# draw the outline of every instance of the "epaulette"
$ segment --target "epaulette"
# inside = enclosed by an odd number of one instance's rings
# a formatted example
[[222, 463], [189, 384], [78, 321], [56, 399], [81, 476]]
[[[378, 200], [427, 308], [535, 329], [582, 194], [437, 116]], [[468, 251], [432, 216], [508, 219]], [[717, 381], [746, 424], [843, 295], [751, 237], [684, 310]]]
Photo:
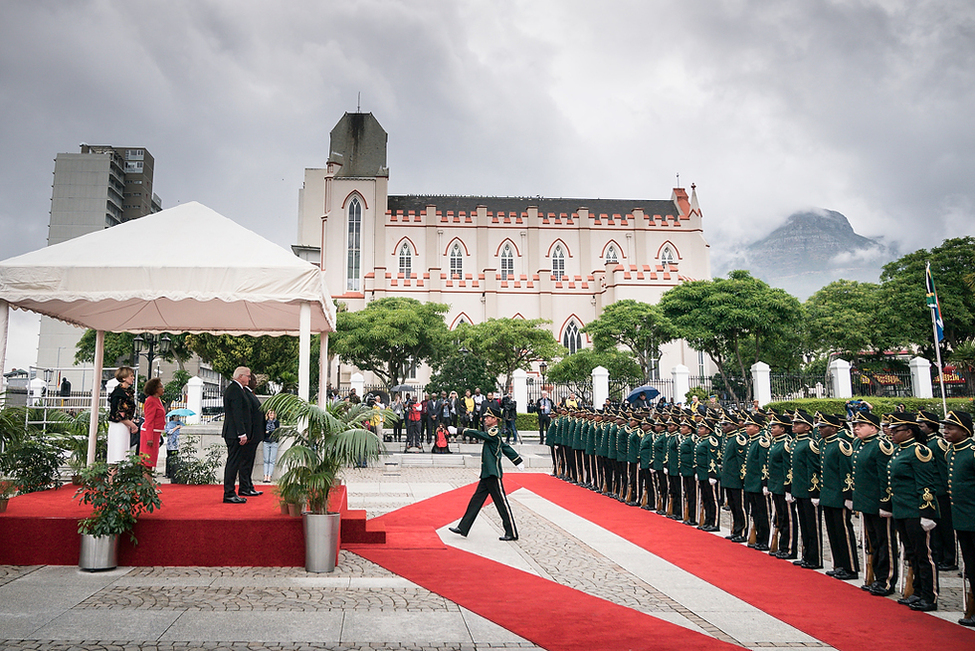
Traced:
[[850, 457], [853, 453], [853, 449], [852, 445], [848, 442], [840, 438], [839, 443], [839, 448], [842, 453], [846, 456]]
[[763, 435], [759, 437], [759, 444], [764, 448], [768, 448], [771, 446], [771, 442], [769, 438]]
[[744, 434], [739, 431], [736, 434], [736, 440], [738, 444], [743, 446], [748, 443], [748, 437]]
[[787, 439], [784, 444], [784, 447], [787, 452], [791, 454], [793, 452], [794, 448], [794, 441], [791, 439]]
[[915, 453], [919, 461], [924, 462], [928, 462], [932, 460], [933, 456], [933, 452], [926, 446], [915, 444]]
[[939, 447], [943, 452], [947, 452], [950, 446], [950, 444], [940, 437], [938, 437], [937, 442]]
[[810, 440], [809, 445], [810, 450], [815, 454], [819, 454], [820, 451], [817, 445], [815, 440]]
[[894, 447], [892, 443], [885, 439], [880, 438], [879, 441], [879, 447], [882, 453], [888, 456], [892, 456], [894, 452]]

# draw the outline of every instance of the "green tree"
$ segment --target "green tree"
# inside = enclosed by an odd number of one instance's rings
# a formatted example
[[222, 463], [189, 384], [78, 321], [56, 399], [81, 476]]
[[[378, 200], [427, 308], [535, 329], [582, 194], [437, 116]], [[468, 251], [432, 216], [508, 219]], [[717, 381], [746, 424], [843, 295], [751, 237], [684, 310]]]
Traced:
[[[103, 365], [110, 368], [122, 365], [137, 366], [134, 350], [134, 343], [135, 333], [120, 333], [106, 332], [104, 346]], [[184, 364], [191, 357], [192, 352], [186, 344], [186, 334], [173, 334], [165, 333], [170, 337], [171, 343], [169, 352], [162, 354], [157, 352], [157, 356], [169, 362], [177, 363], [180, 369], [185, 371]], [[87, 329], [76, 346], [75, 363], [93, 363], [96, 343], [96, 330]]]
[[881, 276], [884, 314], [887, 319], [886, 328], [904, 335], [908, 342], [920, 346], [929, 352], [933, 352], [933, 336], [930, 311], [925, 302], [925, 263], [930, 262], [939, 300], [944, 327], [945, 343], [952, 349], [966, 339], [975, 335], [975, 296], [966, 279], [975, 267], [975, 237], [946, 239], [941, 245], [930, 250], [920, 249], [884, 266]]
[[638, 387], [644, 380], [644, 371], [631, 354], [614, 348], [605, 350], [583, 349], [565, 357], [548, 369], [546, 381], [570, 386], [576, 393], [589, 399], [588, 383], [591, 379], [593, 369], [599, 366], [606, 368], [612, 380]]
[[253, 373], [266, 375], [270, 380], [281, 383], [281, 378], [290, 373], [297, 374], [299, 344], [297, 337], [283, 336], [278, 337], [268, 336], [255, 337], [247, 335], [236, 336], [201, 333], [185, 335], [188, 347], [215, 370], [228, 379], [232, 377], [234, 369], [240, 366], [245, 366], [251, 369]]
[[881, 311], [881, 289], [879, 284], [846, 280], [841, 279], [833, 282], [820, 289], [805, 302], [804, 308], [809, 348], [818, 353], [837, 353], [851, 361], [858, 359], [865, 350], [881, 353], [893, 344], [890, 333]]
[[337, 316], [337, 331], [330, 336], [330, 353], [334, 352], [345, 362], [353, 364], [361, 370], [371, 371], [389, 387], [399, 384], [405, 376], [408, 364], [424, 362], [434, 363], [449, 351], [450, 332], [443, 320], [449, 306], [445, 304], [420, 302], [414, 299], [399, 297], [387, 297], [370, 302], [363, 310], [352, 312], [340, 312]]
[[677, 329], [658, 306], [648, 304], [625, 298], [607, 306], [599, 317], [583, 328], [583, 332], [591, 334], [595, 350], [604, 351], [623, 346], [630, 351], [642, 370], [642, 380], [648, 380], [660, 357], [660, 346], [677, 338]]
[[474, 355], [484, 360], [489, 374], [496, 378], [504, 377], [502, 390], [510, 385], [512, 373], [517, 369], [530, 370], [532, 362], [539, 360], [549, 361], [564, 354], [567, 350], [557, 342], [549, 330], [541, 326], [551, 322], [543, 319], [495, 318], [475, 325], [463, 324], [456, 329], [455, 334], [463, 345]]
[[163, 404], [171, 404], [182, 399], [183, 390], [190, 377], [189, 373], [179, 368], [174, 374], [172, 380], [164, 385]]
[[[723, 381], [728, 386], [734, 400], [740, 400], [728, 376], [731, 371], [738, 374], [750, 389], [750, 367], [752, 363], [784, 356], [791, 360], [787, 366], [798, 366], [802, 326], [801, 306], [798, 299], [753, 277], [747, 271], [735, 270], [726, 278], [686, 282], [665, 292], [659, 304], [665, 316], [675, 324], [680, 335], [694, 348], [708, 354], [716, 364]], [[778, 359], [777, 367], [786, 365]]]
[[463, 396], [465, 391], [469, 389], [473, 393], [475, 388], [481, 388], [482, 393], [497, 390], [497, 379], [487, 371], [487, 365], [483, 359], [464, 350], [455, 350], [435, 364], [431, 378], [425, 390], [429, 392], [451, 391], [456, 390], [459, 396]]

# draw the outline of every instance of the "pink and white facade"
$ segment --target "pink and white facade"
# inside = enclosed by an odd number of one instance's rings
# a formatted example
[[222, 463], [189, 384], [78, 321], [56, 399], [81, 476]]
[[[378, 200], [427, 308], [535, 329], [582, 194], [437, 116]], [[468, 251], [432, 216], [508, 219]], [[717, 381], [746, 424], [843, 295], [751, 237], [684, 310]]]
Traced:
[[[551, 321], [551, 333], [571, 351], [591, 344], [580, 330], [608, 305], [623, 298], [656, 303], [663, 292], [687, 279], [710, 279], [709, 246], [704, 238], [701, 212], [695, 189], [673, 188], [669, 199], [624, 200], [455, 196], [389, 195], [386, 162], [386, 133], [371, 114], [346, 114], [331, 133], [330, 156], [325, 168], [307, 168], [299, 199], [298, 242], [293, 248], [298, 255], [323, 266], [332, 296], [357, 311], [376, 298], [403, 296], [451, 305], [445, 320], [452, 329], [463, 321], [474, 323], [497, 317], [543, 318]], [[678, 341], [665, 346], [659, 366], [665, 376], [678, 363], [688, 367], [692, 375], [714, 373], [710, 360]], [[415, 381], [425, 383], [428, 371], [421, 368]], [[342, 365], [342, 382], [352, 368]]]

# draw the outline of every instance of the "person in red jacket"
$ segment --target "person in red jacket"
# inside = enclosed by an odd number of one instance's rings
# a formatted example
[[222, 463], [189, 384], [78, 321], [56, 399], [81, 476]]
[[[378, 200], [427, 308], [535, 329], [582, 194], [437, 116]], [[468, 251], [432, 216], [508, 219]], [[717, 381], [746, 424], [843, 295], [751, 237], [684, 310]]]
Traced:
[[158, 458], [160, 440], [165, 427], [165, 410], [160, 399], [164, 392], [164, 386], [159, 378], [152, 378], [144, 385], [144, 392], [147, 396], [144, 405], [144, 420], [140, 434], [140, 453], [144, 455], [143, 462], [150, 469], [155, 468]]

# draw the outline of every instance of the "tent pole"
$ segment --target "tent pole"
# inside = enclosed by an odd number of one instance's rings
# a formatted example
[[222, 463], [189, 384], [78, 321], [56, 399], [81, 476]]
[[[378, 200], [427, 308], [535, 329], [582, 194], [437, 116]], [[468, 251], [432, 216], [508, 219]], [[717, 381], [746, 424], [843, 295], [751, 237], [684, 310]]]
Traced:
[[305, 302], [300, 305], [299, 320], [299, 370], [298, 374], [299, 392], [299, 396], [304, 400], [309, 400], [310, 392], [310, 341], [311, 319], [311, 305]]
[[8, 335], [9, 309], [9, 304], [7, 301], [0, 299], [0, 391], [4, 391], [5, 388], [2, 376], [5, 365], [5, 357]]
[[324, 408], [327, 403], [328, 355], [329, 332], [320, 332], [320, 334], [319, 376], [318, 406]]
[[97, 443], [101, 381], [103, 366], [105, 330], [97, 330], [94, 359], [94, 375], [91, 396], [88, 451], [87, 456], [87, 465], [91, 466], [94, 462]]

